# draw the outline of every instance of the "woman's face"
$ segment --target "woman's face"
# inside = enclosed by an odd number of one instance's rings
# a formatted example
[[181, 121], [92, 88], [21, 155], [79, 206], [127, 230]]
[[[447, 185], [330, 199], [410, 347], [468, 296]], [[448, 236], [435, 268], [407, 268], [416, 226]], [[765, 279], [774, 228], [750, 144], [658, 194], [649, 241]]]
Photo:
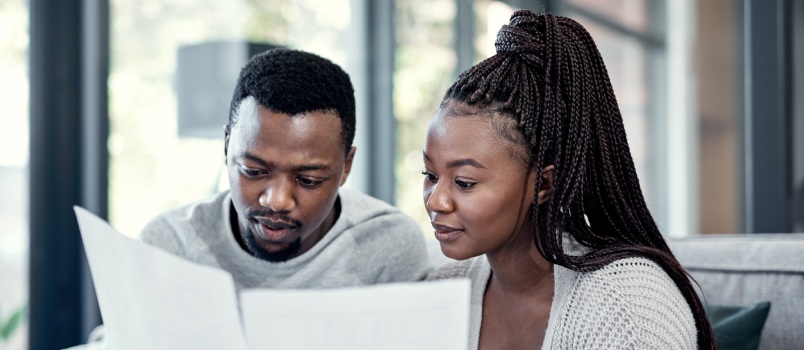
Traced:
[[518, 152], [525, 153], [524, 148], [501, 136], [492, 126], [492, 117], [482, 115], [476, 116], [449, 115], [450, 109], [443, 109], [434, 116], [428, 130], [424, 150], [425, 176], [423, 190], [425, 205], [443, 253], [450, 258], [461, 260], [510, 248], [524, 248], [532, 244], [530, 229], [529, 211], [533, 198], [536, 172], [529, 169], [523, 161], [514, 155]]

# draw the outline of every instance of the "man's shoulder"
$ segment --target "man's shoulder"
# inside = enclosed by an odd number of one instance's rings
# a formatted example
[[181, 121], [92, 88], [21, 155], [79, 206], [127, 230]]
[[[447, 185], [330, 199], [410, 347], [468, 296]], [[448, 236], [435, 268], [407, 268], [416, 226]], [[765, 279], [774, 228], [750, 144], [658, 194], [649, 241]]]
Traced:
[[224, 203], [229, 198], [227, 190], [213, 196], [162, 212], [147, 223], [140, 233], [140, 240], [159, 246], [176, 244], [168, 241], [185, 241], [188, 235], [203, 235], [206, 230], [219, 228], [221, 220], [225, 220], [224, 213]]
[[380, 200], [348, 188], [342, 188], [340, 192], [342, 203], [341, 216], [336, 224], [338, 233], [344, 236], [345, 242], [349, 242], [350, 252], [357, 258], [357, 262], [364, 267], [374, 267], [377, 273], [369, 278], [373, 283], [418, 280], [423, 278], [428, 266], [427, 261], [427, 252], [420, 226], [410, 217], [398, 209]]
[[357, 214], [358, 213], [368, 218], [380, 215], [394, 214], [401, 213], [399, 209], [386, 202], [354, 189], [347, 187], [343, 187], [339, 190], [339, 194], [341, 197], [341, 202], [344, 207], [349, 207], [346, 211]]
[[391, 234], [414, 234], [421, 237], [421, 230], [416, 222], [409, 216], [404, 213], [399, 209], [383, 201], [353, 189], [347, 188], [343, 188], [339, 191], [341, 198], [342, 210], [341, 214], [348, 223], [348, 229], [355, 235], [361, 235], [379, 231]]

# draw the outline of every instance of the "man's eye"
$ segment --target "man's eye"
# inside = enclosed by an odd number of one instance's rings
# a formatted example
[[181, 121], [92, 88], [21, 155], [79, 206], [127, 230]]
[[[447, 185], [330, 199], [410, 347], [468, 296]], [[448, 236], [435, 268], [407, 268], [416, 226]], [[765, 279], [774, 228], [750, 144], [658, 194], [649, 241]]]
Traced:
[[307, 187], [314, 187], [320, 185], [323, 181], [316, 180], [308, 178], [302, 177], [297, 177], [297, 181], [303, 185]]
[[251, 169], [247, 168], [242, 168], [241, 166], [241, 173], [248, 177], [256, 177], [266, 173], [265, 172], [258, 170]]
[[460, 188], [465, 189], [469, 189], [473, 187], [473, 186], [477, 184], [475, 182], [471, 182], [459, 180], [455, 180], [455, 182]]
[[426, 171], [423, 171], [422, 174], [425, 175], [426, 180], [433, 183], [437, 182], [438, 178], [437, 176], [433, 174]]

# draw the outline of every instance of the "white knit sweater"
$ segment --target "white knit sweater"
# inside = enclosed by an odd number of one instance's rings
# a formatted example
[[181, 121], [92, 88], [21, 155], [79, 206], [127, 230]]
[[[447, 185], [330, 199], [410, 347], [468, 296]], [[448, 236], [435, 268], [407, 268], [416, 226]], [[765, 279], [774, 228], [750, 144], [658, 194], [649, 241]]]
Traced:
[[[614, 262], [594, 272], [582, 273], [559, 266], [554, 266], [554, 297], [542, 349], [697, 349], [696, 328], [691, 310], [674, 282], [656, 263], [644, 258], [626, 258]], [[480, 331], [484, 293], [491, 274], [490, 265], [484, 255], [472, 259], [450, 263], [440, 268], [429, 276], [428, 280], [467, 277], [472, 281], [470, 321], [470, 350], [477, 349]], [[539, 349], [535, 343], [531, 348]]]

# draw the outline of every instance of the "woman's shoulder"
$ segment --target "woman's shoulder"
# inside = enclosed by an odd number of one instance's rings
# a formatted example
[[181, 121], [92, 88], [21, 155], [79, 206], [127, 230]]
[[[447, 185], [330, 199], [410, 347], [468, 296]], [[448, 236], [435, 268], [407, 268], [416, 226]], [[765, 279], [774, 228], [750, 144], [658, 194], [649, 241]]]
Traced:
[[[595, 271], [580, 273], [570, 293], [568, 302], [570, 318], [579, 318], [598, 326], [602, 326], [612, 335], [623, 336], [615, 329], [634, 330], [626, 338], [635, 344], [654, 344], [648, 348], [682, 348], [695, 347], [696, 339], [695, 322], [690, 308], [678, 287], [666, 272], [655, 262], [649, 259], [640, 257], [630, 257], [614, 261]], [[621, 323], [613, 327], [604, 327], [603, 325], [614, 319]]]
[[429, 281], [434, 280], [470, 277], [472, 266], [479, 257], [457, 261], [451, 261], [430, 272], [425, 279]]
[[599, 269], [591, 272], [583, 273], [578, 284], [590, 290], [606, 293], [608, 295], [616, 295], [625, 300], [630, 304], [636, 302], [642, 303], [658, 301], [677, 304], [673, 309], [689, 310], [689, 306], [675, 283], [659, 264], [649, 259], [641, 257], [630, 257], [614, 261]]
[[608, 281], [607, 285], [617, 288], [626, 287], [664, 286], [669, 290], [677, 290], [675, 283], [659, 264], [647, 258], [641, 257], [629, 257], [616, 260], [595, 271], [587, 273], [587, 278], [594, 280], [603, 280]]

